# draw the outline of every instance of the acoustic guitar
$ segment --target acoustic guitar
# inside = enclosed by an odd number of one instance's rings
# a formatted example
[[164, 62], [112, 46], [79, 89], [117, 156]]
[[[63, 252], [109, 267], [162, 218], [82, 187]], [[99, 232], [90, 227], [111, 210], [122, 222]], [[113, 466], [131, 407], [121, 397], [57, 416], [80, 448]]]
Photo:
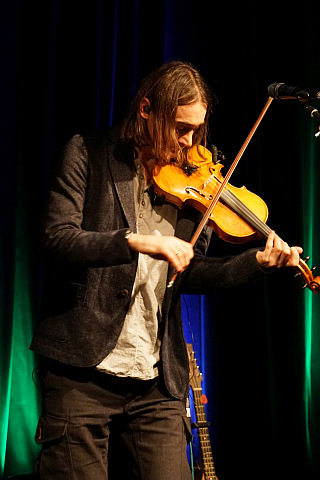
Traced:
[[202, 460], [200, 464], [196, 465], [194, 471], [196, 480], [219, 480], [216, 475], [208, 427], [204, 405], [206, 402], [206, 397], [203, 395], [202, 390], [201, 383], [203, 379], [196, 361], [194, 352], [191, 344], [186, 344], [189, 358], [189, 364], [190, 386], [193, 392], [195, 412], [196, 416], [196, 427], [197, 427]]

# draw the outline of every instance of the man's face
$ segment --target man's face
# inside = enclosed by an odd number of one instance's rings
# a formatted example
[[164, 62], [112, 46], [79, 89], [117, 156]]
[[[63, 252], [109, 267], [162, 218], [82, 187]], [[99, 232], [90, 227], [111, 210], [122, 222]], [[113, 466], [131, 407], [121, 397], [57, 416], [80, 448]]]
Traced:
[[[207, 110], [207, 106], [201, 102], [196, 102], [191, 104], [178, 106], [177, 108], [175, 120], [175, 130], [180, 148], [182, 149], [191, 147], [193, 143], [193, 136], [197, 129], [204, 123]], [[143, 118], [147, 120], [147, 127], [151, 139], [153, 139], [153, 125], [154, 119], [152, 110], [149, 110], [150, 106], [150, 103], [148, 99], [144, 98], [141, 103], [140, 108], [140, 113]], [[170, 158], [175, 158], [177, 154], [173, 145], [171, 151]], [[144, 108], [148, 106], [148, 111]]]
[[186, 147], [189, 148], [192, 146], [193, 135], [198, 128], [204, 123], [207, 109], [206, 105], [200, 102], [198, 102], [191, 104], [178, 106], [175, 119], [176, 127], [177, 138], [179, 144], [182, 149]]

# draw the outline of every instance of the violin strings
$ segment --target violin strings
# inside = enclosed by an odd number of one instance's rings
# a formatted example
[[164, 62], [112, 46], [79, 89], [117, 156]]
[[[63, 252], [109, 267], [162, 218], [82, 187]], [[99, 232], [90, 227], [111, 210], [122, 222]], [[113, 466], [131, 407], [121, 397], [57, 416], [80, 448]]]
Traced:
[[258, 217], [231, 191], [226, 189], [221, 196], [222, 199], [231, 209], [237, 213], [246, 221], [260, 233], [266, 237], [267, 237], [271, 230], [262, 220]]

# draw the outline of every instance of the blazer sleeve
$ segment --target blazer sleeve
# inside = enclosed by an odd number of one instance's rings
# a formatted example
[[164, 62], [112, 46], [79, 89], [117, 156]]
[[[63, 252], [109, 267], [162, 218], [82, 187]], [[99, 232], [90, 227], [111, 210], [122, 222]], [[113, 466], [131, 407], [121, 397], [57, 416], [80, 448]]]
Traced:
[[210, 241], [212, 232], [210, 228], [206, 227], [200, 236], [195, 246], [195, 255], [189, 266], [183, 274], [182, 287], [183, 293], [190, 294], [203, 294], [210, 293], [213, 288], [231, 288], [240, 286], [257, 280], [273, 270], [267, 270], [261, 267], [256, 258], [257, 248], [249, 249], [239, 255], [229, 256], [219, 258], [206, 256], [207, 249]]
[[49, 194], [48, 203], [45, 218], [43, 241], [44, 251], [51, 258], [68, 263], [88, 267], [102, 267], [128, 263], [132, 262], [134, 256], [125, 238], [128, 228], [125, 227], [107, 231], [96, 229], [91, 231], [83, 228], [84, 212], [88, 183], [89, 155], [83, 137], [76, 135], [67, 144]]

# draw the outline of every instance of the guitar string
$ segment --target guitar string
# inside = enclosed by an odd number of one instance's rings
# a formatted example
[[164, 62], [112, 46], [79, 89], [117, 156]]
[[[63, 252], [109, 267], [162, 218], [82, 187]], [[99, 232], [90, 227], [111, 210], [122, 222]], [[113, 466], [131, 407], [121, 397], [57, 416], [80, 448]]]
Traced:
[[[198, 426], [199, 440], [202, 448], [202, 452], [205, 472], [210, 478], [215, 478], [215, 469], [211, 447], [211, 444], [209, 435], [209, 431], [207, 427]], [[197, 421], [206, 422], [206, 416], [204, 407], [201, 401], [202, 389], [201, 388], [194, 389], [194, 396]]]

